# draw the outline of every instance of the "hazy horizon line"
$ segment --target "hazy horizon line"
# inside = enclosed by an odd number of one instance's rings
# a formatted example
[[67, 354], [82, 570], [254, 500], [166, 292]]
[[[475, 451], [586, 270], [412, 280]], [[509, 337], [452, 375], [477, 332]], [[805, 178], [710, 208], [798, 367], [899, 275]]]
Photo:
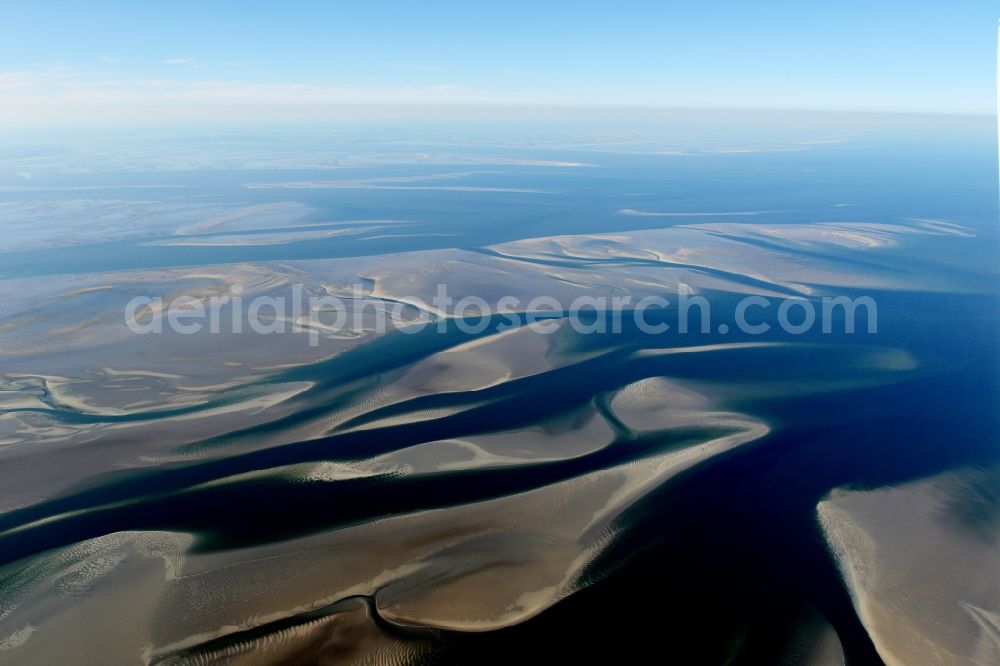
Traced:
[[[87, 117], [74, 117], [67, 108], [56, 114], [42, 114], [0, 109], [0, 117], [3, 121], [0, 135], [27, 130], [86, 130], [131, 129], [193, 128], [225, 125], [250, 127], [295, 123], [310, 127], [335, 122], [367, 124], [406, 122], [417, 124], [460, 121], [508, 122], [572, 120], [612, 122], [615, 117], [648, 121], [667, 120], [734, 120], [736, 115], [746, 115], [757, 121], [774, 121], [793, 116], [805, 119], [820, 116], [833, 116], [854, 120], [897, 118], [913, 120], [942, 120], [997, 121], [996, 112], [943, 110], [800, 107], [631, 104], [555, 104], [528, 102], [503, 104], [482, 102], [444, 103], [425, 102], [385, 103], [345, 102], [332, 105], [286, 104], [259, 105], [241, 104], [196, 105], [115, 105], [88, 107]], [[96, 118], [95, 112], [107, 112]]]

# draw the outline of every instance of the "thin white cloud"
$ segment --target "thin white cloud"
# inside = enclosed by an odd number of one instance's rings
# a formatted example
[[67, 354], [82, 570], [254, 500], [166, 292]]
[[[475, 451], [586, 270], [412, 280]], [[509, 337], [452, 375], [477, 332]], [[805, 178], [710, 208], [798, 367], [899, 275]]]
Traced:
[[67, 63], [58, 62], [56, 63], [35, 63], [35, 72], [37, 76], [54, 80], [59, 79], [66, 79], [72, 77], [78, 72]]
[[347, 113], [352, 108], [363, 106], [375, 107], [538, 103], [538, 99], [524, 95], [486, 92], [453, 85], [379, 87], [258, 83], [226, 80], [132, 79], [74, 75], [49, 70], [0, 72], [0, 126], [32, 126], [49, 122], [85, 125], [92, 122], [109, 123], [124, 120], [162, 121], [183, 119], [189, 121], [231, 119], [315, 118], [334, 113]]
[[424, 72], [441, 72], [446, 71], [450, 68], [439, 66], [404, 63], [387, 63], [386, 66], [393, 68]]
[[175, 65], [192, 64], [196, 62], [196, 59], [188, 57], [174, 57], [163, 60], [164, 64]]
[[16, 91], [30, 89], [36, 87], [41, 83], [42, 79], [38, 74], [29, 72], [17, 71], [12, 71], [8, 72], [0, 72], [0, 95], [9, 91]]

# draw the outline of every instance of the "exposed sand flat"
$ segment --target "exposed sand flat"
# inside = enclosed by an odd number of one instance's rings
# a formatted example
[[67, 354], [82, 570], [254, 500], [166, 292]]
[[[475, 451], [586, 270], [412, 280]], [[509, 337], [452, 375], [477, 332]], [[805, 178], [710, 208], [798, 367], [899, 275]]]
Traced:
[[251, 666], [263, 663], [294, 663], [341, 664], [349, 666], [369, 666], [373, 664], [419, 664], [441, 648], [430, 640], [422, 640], [411, 633], [408, 639], [403, 639], [388, 632], [378, 621], [370, 599], [363, 597], [351, 597], [311, 613], [305, 614], [291, 625], [266, 626], [246, 631], [190, 650], [172, 654], [154, 662], [165, 666], [189, 664], [209, 665], [218, 664]]
[[717, 224], [713, 226], [737, 233], [746, 233], [802, 243], [839, 245], [844, 247], [862, 249], [894, 246], [909, 235], [921, 235], [968, 236], [969, 232], [962, 226], [942, 221], [914, 219], [910, 225], [878, 223], [819, 223], [808, 225], [754, 225], [750, 227]]
[[610, 402], [611, 411], [628, 427], [638, 432], [659, 430], [668, 427], [680, 427], [684, 425], [696, 425], [705, 422], [706, 415], [705, 408], [709, 402], [706, 396], [661, 377], [651, 377], [632, 384], [618, 391]]
[[593, 408], [587, 408], [558, 422], [546, 422], [532, 427], [500, 432], [467, 436], [460, 439], [433, 441], [385, 454], [365, 461], [365, 468], [379, 470], [404, 468], [410, 473], [422, 473], [445, 472], [526, 465], [567, 460], [593, 453], [612, 444], [616, 433], [606, 420]]
[[480, 155], [464, 153], [436, 152], [420, 152], [418, 153], [404, 153], [386, 154], [357, 158], [351, 158], [358, 164], [407, 164], [411, 163], [437, 165], [481, 165], [547, 167], [564, 168], [593, 167], [598, 165], [590, 163], [564, 160], [538, 159], [497, 155]]
[[918, 223], [920, 227], [925, 230], [940, 232], [943, 235], [949, 235], [967, 237], [975, 237], [976, 233], [973, 229], [965, 225], [961, 225], [951, 221], [939, 219], [919, 218], [910, 218], [910, 221]]
[[788, 211], [765, 210], [761, 211], [740, 211], [718, 212], [677, 212], [647, 211], [630, 208], [616, 210], [617, 214], [641, 217], [713, 217], [721, 218], [730, 217], [756, 216]]
[[232, 234], [182, 238], [177, 240], [153, 241], [145, 244], [154, 246], [197, 247], [242, 246], [265, 245], [279, 245], [307, 241], [362, 234], [375, 229], [377, 227], [340, 227], [330, 230], [321, 230], [317, 229], [297, 231], [260, 233], [240, 235]]
[[373, 183], [326, 181], [304, 181], [272, 184], [247, 184], [246, 189], [343, 189], [366, 190], [431, 191], [501, 193], [548, 194], [557, 194], [552, 190], [547, 190], [528, 188], [495, 187], [487, 186], [468, 186], [400, 185]]
[[[495, 247], [496, 256], [446, 250], [393, 255], [393, 270], [385, 270], [385, 261], [367, 259], [288, 262], [283, 269], [273, 265], [237, 265], [192, 271], [171, 270], [112, 273], [86, 278], [94, 283], [63, 292], [64, 306], [40, 312], [30, 304], [50, 295], [51, 287], [32, 285], [27, 293], [17, 294], [14, 280], [6, 283], [13, 296], [0, 304], [5, 342], [0, 351], [4, 356], [40, 356], [49, 350], [92, 347], [133, 336], [121, 323], [121, 314], [128, 297], [160, 292], [169, 298], [186, 295], [206, 305], [212, 296], [224, 296], [233, 283], [243, 284], [247, 300], [256, 295], [280, 295], [279, 288], [309, 274], [306, 286], [337, 276], [347, 286], [358, 280], [359, 274], [370, 275], [376, 283], [372, 296], [406, 303], [431, 302], [437, 282], [458, 285], [455, 299], [472, 293], [493, 302], [503, 294], [519, 298], [523, 305], [541, 292], [568, 303], [577, 295], [630, 295], [634, 301], [651, 293], [670, 294], [683, 282], [696, 291], [708, 288], [765, 295], [819, 294], [833, 286], [939, 289], [970, 288], [953, 282], [930, 284], [918, 274], [899, 272], [890, 260], [881, 269], [873, 251], [868, 257], [877, 263], [862, 271], [838, 267], [840, 252], [859, 247], [875, 250], [930, 234], [947, 239], [940, 222], [928, 228], [859, 224], [849, 225], [709, 225], [602, 236], [566, 236], [513, 242]], [[747, 243], [761, 238], [790, 244], [788, 253]], [[795, 257], [795, 248], [804, 244], [827, 253], [828, 257]], [[118, 286], [112, 291], [105, 287], [112, 280]], [[907, 248], [911, 252], [923, 251], [921, 245]], [[147, 309], [138, 314], [148, 317], [152, 312]]]
[[[521, 240], [492, 247], [505, 258], [526, 260], [540, 264], [567, 261], [579, 264], [581, 269], [600, 270], [604, 283], [626, 272], [633, 279], [652, 275], [670, 280], [663, 271], [664, 267], [686, 271], [677, 276], [696, 287], [706, 283], [706, 278], [719, 277], [727, 290], [743, 291], [752, 286], [752, 293], [771, 294], [774, 290], [810, 294], [833, 287], [859, 287], [941, 291], [948, 290], [977, 291], [982, 284], [950, 275], [944, 283], [940, 274], [933, 279], [904, 268], [897, 249], [904, 248], [908, 257], [937, 261], [940, 256], [942, 239], [960, 239], [968, 233], [956, 224], [916, 221], [910, 225], [874, 223], [764, 224], [715, 222], [607, 235], [561, 236]], [[861, 249], [870, 251], [862, 268], [856, 264], [858, 258], [844, 254]]]
[[313, 209], [302, 204], [294, 202], [280, 202], [282, 203], [264, 204], [244, 207], [205, 219], [193, 225], [177, 228], [177, 234], [187, 234], [201, 232], [220, 227], [247, 229], [260, 228], [269, 228], [275, 226], [287, 225], [309, 213]]
[[[491, 185], [436, 185], [412, 184], [417, 183], [448, 181], [461, 181], [472, 177], [502, 174], [496, 171], [466, 171], [458, 172], [431, 173], [427, 174], [356, 179], [296, 181], [269, 183], [251, 183], [243, 186], [249, 189], [341, 189], [364, 190], [417, 190], [500, 193], [554, 194], [551, 190], [534, 188], [506, 187]], [[536, 166], [581, 166], [576, 164], [555, 162]]]
[[410, 185], [414, 183], [460, 180], [472, 176], [489, 175], [490, 172], [465, 171], [467, 172], [424, 174], [420, 176], [404, 176], [381, 178], [371, 178], [348, 180], [315, 180], [293, 181], [281, 183], [249, 183], [243, 186], [252, 190], [313, 190], [317, 189], [332, 190], [426, 190], [448, 192], [501, 192], [527, 194], [556, 194], [551, 190], [517, 187], [502, 187], [486, 185]]
[[[68, 199], [7, 201], [0, 203], [0, 225], [4, 230], [4, 247], [9, 250], [25, 250], [87, 242], [113, 241], [141, 237], [148, 234], [170, 234], [180, 227], [197, 226], [202, 220], [228, 214], [233, 209], [226, 205], [169, 201], [152, 202], [108, 197], [108, 193], [92, 190], [81, 190], [78, 196]], [[89, 223], [81, 226], [76, 222], [84, 215]]]
[[101, 538], [81, 543], [20, 567], [0, 569], [0, 577], [5, 583], [0, 594], [0, 621], [5, 630], [22, 622], [22, 618], [38, 618], [39, 627], [26, 620], [22, 627], [0, 640], [0, 661], [8, 659], [38, 663], [141, 663], [143, 644], [151, 639], [151, 627], [154, 623], [157, 595], [181, 567], [185, 551], [193, 541], [188, 535], [149, 532], [111, 534]]
[[393, 377], [380, 382], [360, 398], [340, 408], [332, 408], [323, 413], [321, 431], [367, 429], [432, 420], [485, 404], [486, 399], [465, 401], [458, 405], [426, 409], [414, 406], [418, 398], [454, 394], [478, 394], [486, 389], [574, 364], [606, 352], [602, 350], [581, 353], [573, 348], [577, 338], [565, 321], [555, 321], [553, 334], [541, 334], [527, 325], [473, 339], [432, 354], [402, 370], [393, 372]]
[[959, 665], [966, 664], [990, 665], [1000, 662], [1000, 523], [1000, 512], [995, 491], [1000, 468], [963, 469], [899, 486], [866, 492], [839, 489], [817, 506], [819, 519], [859, 614], [883, 659], [889, 664]]
[[834, 627], [817, 610], [803, 609], [793, 626], [792, 634], [776, 663], [800, 666], [845, 666], [847, 662], [841, 641]]
[[455, 180], [483, 174], [485, 175], [497, 173], [489, 171], [464, 171], [462, 172], [449, 172], [415, 175], [380, 177], [357, 179], [345, 179], [318, 181], [300, 181], [270, 184], [266, 183], [245, 185], [248, 187], [257, 188], [302, 186], [307, 187], [317, 186], [334, 188], [339, 187], [350, 188], [360, 186], [407, 183], [428, 181]]
[[399, 381], [403, 384], [428, 393], [477, 390], [510, 380], [551, 370], [560, 360], [549, 353], [556, 345], [558, 337], [543, 335], [528, 327], [519, 327], [449, 348], [412, 366]]

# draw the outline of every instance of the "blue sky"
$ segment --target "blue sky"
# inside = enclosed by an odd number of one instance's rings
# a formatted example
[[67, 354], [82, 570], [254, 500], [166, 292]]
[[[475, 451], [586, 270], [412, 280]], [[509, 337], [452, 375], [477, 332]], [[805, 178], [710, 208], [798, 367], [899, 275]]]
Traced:
[[210, 3], [185, 1], [142, 3], [134, 2], [18, 2], [5, 5], [0, 32], [0, 122], [110, 121], [136, 112], [151, 120], [182, 115], [195, 119], [219, 113], [293, 115], [302, 109], [334, 109], [357, 104], [395, 106], [416, 104], [766, 108], [968, 113], [991, 114], [995, 107], [996, 30], [1000, 7], [996, 2], [936, 3], [926, 6], [911, 2], [831, 3], [669, 2], [361, 2]]

